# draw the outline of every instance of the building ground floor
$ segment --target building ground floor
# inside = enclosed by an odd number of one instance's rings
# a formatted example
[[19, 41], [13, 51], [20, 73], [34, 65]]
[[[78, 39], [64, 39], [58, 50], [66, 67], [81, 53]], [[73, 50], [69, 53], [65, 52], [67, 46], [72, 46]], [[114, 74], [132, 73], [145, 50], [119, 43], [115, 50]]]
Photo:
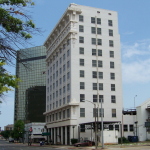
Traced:
[[[102, 138], [101, 126], [101, 122], [98, 122], [96, 126], [97, 130], [95, 133], [95, 122], [90, 122], [86, 123], [85, 123], [73, 125], [58, 126], [54, 127], [50, 127], [50, 125], [47, 126], [47, 130], [46, 132], [51, 134], [48, 137], [47, 135], [47, 140], [50, 144], [51, 142], [54, 144], [71, 145], [71, 139], [76, 139], [80, 142], [86, 140], [88, 140], [96, 142], [101, 142]], [[104, 122], [103, 127], [104, 127], [103, 134], [104, 142], [107, 143], [118, 143], [118, 138], [120, 135], [120, 131], [119, 133], [120, 127], [120, 122]]]

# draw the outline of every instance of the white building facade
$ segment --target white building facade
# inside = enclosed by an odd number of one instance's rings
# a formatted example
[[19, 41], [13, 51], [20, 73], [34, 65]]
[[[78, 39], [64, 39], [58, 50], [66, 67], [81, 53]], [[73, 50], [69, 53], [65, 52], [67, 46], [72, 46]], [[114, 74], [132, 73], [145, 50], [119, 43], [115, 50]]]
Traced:
[[[53, 140], [55, 144], [59, 143], [69, 145], [72, 138], [85, 139], [90, 139], [94, 140], [94, 130], [86, 130], [86, 126], [91, 125], [94, 129], [95, 111], [98, 111], [99, 117], [104, 116], [103, 118], [104, 126], [108, 126], [108, 124], [119, 124], [122, 119], [122, 109], [123, 105], [122, 96], [122, 80], [121, 67], [120, 36], [118, 32], [118, 21], [117, 12], [113, 11], [90, 7], [74, 4], [71, 3], [43, 45], [47, 48], [47, 55], [46, 59], [47, 65], [47, 74], [46, 111], [44, 114], [46, 117], [46, 122], [47, 130], [52, 134], [49, 138]], [[99, 125], [98, 126], [100, 130], [100, 118], [98, 118]], [[100, 106], [102, 101], [102, 107]]]
[[45, 140], [46, 140], [46, 136], [42, 136], [42, 132], [44, 128], [45, 124], [46, 123], [34, 122], [35, 123], [31, 123], [25, 124], [25, 128], [24, 141], [26, 143], [30, 141], [31, 139], [33, 143], [39, 142], [39, 141], [44, 139]]

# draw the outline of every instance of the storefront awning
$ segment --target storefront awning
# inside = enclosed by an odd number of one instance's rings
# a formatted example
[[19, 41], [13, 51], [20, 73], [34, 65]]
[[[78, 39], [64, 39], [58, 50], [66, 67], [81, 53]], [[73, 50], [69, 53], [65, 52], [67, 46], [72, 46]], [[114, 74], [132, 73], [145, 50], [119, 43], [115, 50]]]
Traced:
[[50, 136], [50, 132], [44, 132], [43, 131], [42, 136]]

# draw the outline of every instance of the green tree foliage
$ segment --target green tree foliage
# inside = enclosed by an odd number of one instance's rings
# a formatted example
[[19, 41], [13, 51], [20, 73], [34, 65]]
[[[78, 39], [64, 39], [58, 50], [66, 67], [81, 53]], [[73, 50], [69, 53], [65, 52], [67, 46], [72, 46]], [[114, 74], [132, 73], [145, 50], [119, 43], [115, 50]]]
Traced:
[[12, 63], [12, 58], [16, 58], [17, 53], [16, 48], [17, 50], [23, 47], [27, 44], [29, 39], [33, 37], [31, 36], [36, 33], [38, 33], [41, 31], [37, 28], [36, 28], [34, 23], [32, 22], [31, 18], [32, 17], [28, 15], [28, 11], [24, 8], [30, 7], [28, 6], [32, 6], [35, 4], [31, 1], [33, 0], [0, 0], [0, 59], [2, 59], [6, 61], [8, 63]]
[[17, 77], [10, 74], [3, 68], [3, 65], [5, 65], [4, 61], [0, 61], [0, 98], [2, 96], [4, 92], [12, 91], [12, 88], [17, 88], [18, 84], [19, 80], [20, 81]]
[[14, 130], [13, 135], [15, 139], [19, 140], [19, 138], [22, 138], [24, 133], [24, 126], [25, 128], [24, 123], [22, 120], [19, 120], [15, 122], [14, 126]]
[[2, 131], [1, 134], [6, 140], [10, 137], [11, 133], [11, 131], [9, 130], [5, 130], [7, 131]]

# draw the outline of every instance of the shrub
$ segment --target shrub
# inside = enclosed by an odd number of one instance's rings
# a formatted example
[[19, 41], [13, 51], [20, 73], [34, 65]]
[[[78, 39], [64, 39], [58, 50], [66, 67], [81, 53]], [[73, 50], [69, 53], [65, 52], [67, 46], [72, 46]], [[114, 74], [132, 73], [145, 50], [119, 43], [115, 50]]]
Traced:
[[71, 141], [72, 145], [78, 142], [78, 139], [71, 139]]
[[[130, 143], [127, 138], [123, 137], [122, 138], [122, 143]], [[118, 143], [121, 144], [121, 138], [122, 137], [118, 138]]]

